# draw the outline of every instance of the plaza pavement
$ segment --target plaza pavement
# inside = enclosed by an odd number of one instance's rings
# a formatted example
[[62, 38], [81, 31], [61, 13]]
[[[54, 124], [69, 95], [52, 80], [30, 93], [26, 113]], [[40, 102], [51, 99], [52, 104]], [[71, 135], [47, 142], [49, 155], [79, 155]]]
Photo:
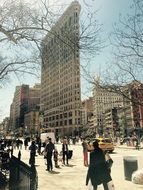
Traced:
[[[38, 174], [38, 190], [93, 190], [86, 186], [85, 185], [86, 174], [87, 172], [87, 167], [83, 167], [83, 160], [82, 149], [81, 145], [71, 145], [70, 144], [69, 149], [73, 150], [73, 155], [72, 159], [69, 160], [69, 166], [62, 166], [61, 162], [60, 164], [60, 169], [54, 168], [54, 173], [50, 173], [46, 171], [46, 167], [44, 158], [40, 155], [36, 156], [36, 167]], [[134, 184], [130, 181], [126, 181], [124, 178], [124, 173], [123, 158], [121, 155], [115, 154], [111, 154], [111, 156], [114, 162], [112, 168], [112, 176], [115, 187], [115, 190], [143, 190], [143, 185], [140, 185]], [[21, 152], [21, 160], [28, 164], [29, 158], [30, 153], [29, 150], [24, 150], [24, 146]], [[140, 155], [141, 164], [140, 162], [140, 167], [143, 166], [143, 151], [142, 154], [142, 161]], [[60, 152], [62, 145], [60, 144], [59, 144], [55, 146], [57, 147]], [[14, 150], [14, 155], [17, 156], [18, 154], [18, 150]], [[98, 188], [98, 190], [103, 190], [103, 188], [101, 184]]]

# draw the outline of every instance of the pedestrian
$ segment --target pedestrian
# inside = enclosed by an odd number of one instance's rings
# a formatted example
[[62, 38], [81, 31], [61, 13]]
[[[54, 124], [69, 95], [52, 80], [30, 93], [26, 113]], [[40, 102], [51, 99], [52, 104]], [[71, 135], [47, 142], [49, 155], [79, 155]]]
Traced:
[[74, 136], [73, 135], [72, 140], [73, 145], [77, 144], [76, 143], [76, 137]]
[[38, 144], [38, 154], [41, 155], [41, 151], [42, 143], [41, 139], [39, 137]]
[[55, 168], [59, 168], [58, 161], [58, 152], [57, 148], [55, 148], [53, 154], [54, 156]]
[[87, 143], [85, 139], [82, 140], [83, 154], [83, 158], [84, 166], [86, 166], [87, 168], [88, 164], [88, 147]]
[[19, 140], [19, 144], [20, 150], [22, 150], [23, 140]]
[[36, 151], [38, 148], [36, 145], [34, 139], [31, 143], [30, 147], [29, 145], [30, 155], [29, 163], [31, 166], [35, 165], [35, 161]]
[[59, 141], [59, 136], [57, 134], [56, 138], [56, 142], [58, 145]]
[[63, 159], [63, 163], [65, 166], [65, 160], [66, 158], [66, 163], [68, 166], [68, 152], [69, 154], [68, 146], [67, 139], [64, 139], [63, 142], [62, 147]]
[[136, 136], [135, 143], [136, 150], [139, 150], [139, 140]]
[[19, 149], [20, 143], [20, 139], [18, 138], [16, 141], [16, 145], [18, 151]]
[[110, 174], [111, 172], [111, 168], [113, 164], [113, 160], [112, 159], [107, 151], [103, 152], [105, 153], [105, 157], [107, 168], [108, 169], [109, 169]]
[[61, 166], [59, 165], [63, 165], [63, 155], [61, 150], [58, 155], [59, 167]]
[[108, 187], [107, 183], [111, 181], [112, 181], [112, 177], [111, 179], [109, 168], [108, 170], [106, 163], [105, 156], [101, 148], [99, 148], [99, 145], [97, 141], [95, 141], [94, 143], [93, 141], [93, 146], [94, 150], [91, 152], [90, 153], [90, 161], [88, 170], [86, 180], [86, 185], [88, 185], [89, 181], [90, 180], [93, 187], [93, 190], [97, 190], [97, 186], [101, 184], [103, 184], [104, 190], [109, 190]]
[[52, 143], [52, 139], [50, 138], [48, 138], [48, 142], [45, 147], [44, 151], [46, 156], [47, 162], [47, 169], [45, 170], [50, 171], [54, 170], [53, 169], [52, 158], [53, 151], [55, 148], [54, 144]]
[[28, 139], [26, 137], [24, 140], [24, 144], [25, 150], [27, 150], [28, 144]]

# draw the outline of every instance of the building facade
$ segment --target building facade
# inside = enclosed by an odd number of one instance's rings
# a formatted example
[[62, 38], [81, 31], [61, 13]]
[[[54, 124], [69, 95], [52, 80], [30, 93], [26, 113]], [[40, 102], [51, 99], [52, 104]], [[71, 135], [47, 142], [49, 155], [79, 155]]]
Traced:
[[27, 106], [23, 104], [26, 102], [25, 97], [25, 91], [27, 95], [28, 89], [28, 85], [22, 85], [20, 86], [16, 86], [14, 96], [13, 101], [10, 107], [10, 119], [11, 129], [13, 130], [17, 129], [21, 127], [22, 124], [23, 126], [23, 118], [22, 113], [23, 115], [23, 110], [20, 110], [25, 107]]
[[26, 113], [25, 113], [24, 117], [25, 127], [24, 131], [25, 135], [35, 136], [36, 135], [40, 136], [40, 131], [39, 116], [39, 110], [30, 110]]
[[80, 65], [79, 42], [79, 16], [81, 7], [77, 1], [74, 1], [67, 9], [52, 28], [51, 30], [43, 40], [42, 48], [43, 48], [42, 56], [43, 60], [42, 64], [41, 85], [41, 101], [42, 109], [44, 113], [44, 126], [47, 126], [47, 128], [54, 128], [56, 133], [63, 135], [67, 133], [72, 135], [73, 132], [80, 126], [81, 120], [80, 112], [81, 104], [80, 76]]
[[124, 97], [124, 107], [123, 111], [125, 127], [125, 134], [126, 136], [130, 135], [133, 131], [136, 131], [137, 133], [142, 130], [143, 130], [143, 84], [139, 82], [135, 81], [133, 81], [133, 82], [129, 84], [125, 87], [124, 92], [128, 98]]
[[115, 107], [117, 108], [118, 107], [123, 106], [123, 96], [114, 92], [111, 92], [110, 90], [110, 86], [106, 87], [102, 86], [100, 86], [99, 81], [97, 81], [97, 85], [94, 86], [93, 91], [93, 97], [94, 115], [94, 127], [96, 128], [96, 132], [99, 134], [103, 134], [103, 128], [105, 128], [104, 123], [104, 113], [107, 111], [105, 110], [110, 110]]
[[102, 87], [100, 85], [96, 85], [93, 92], [94, 96], [94, 124], [97, 129], [97, 133], [106, 134], [111, 134], [112, 137], [116, 136], [120, 136], [124, 137], [126, 136], [130, 136], [135, 132], [138, 134], [142, 132], [143, 130], [143, 86], [140, 82], [133, 81], [133, 82], [128, 84], [125, 86], [121, 87], [121, 92], [123, 93], [118, 94], [114, 92], [110, 92], [110, 86]]
[[41, 84], [36, 84], [31, 88], [29, 88], [29, 92], [28, 105], [28, 111], [35, 110], [37, 110], [35, 111], [39, 110], [40, 106], [40, 98]]
[[24, 131], [25, 125], [25, 115], [28, 111], [33, 110], [39, 110], [40, 98], [40, 85], [38, 84], [37, 83], [34, 87], [30, 88], [29, 85], [24, 85], [24, 84], [20, 86], [16, 86], [15, 92], [14, 95], [13, 101], [10, 108], [10, 125], [11, 131], [15, 131], [15, 133], [19, 132], [20, 131]]
[[103, 132], [104, 136], [108, 137], [113, 138], [116, 136], [117, 136], [118, 130], [119, 132], [118, 117], [117, 112], [117, 108], [113, 107], [115, 108], [113, 108], [106, 110], [105, 109], [104, 117]]
[[82, 101], [81, 117], [81, 124], [84, 126], [89, 124], [93, 115], [93, 98], [91, 97], [87, 99]]
[[2, 137], [6, 138], [7, 137], [8, 139], [11, 133], [10, 124], [10, 118], [9, 117], [5, 117], [2, 122], [0, 126], [1, 130], [0, 128], [0, 137]]

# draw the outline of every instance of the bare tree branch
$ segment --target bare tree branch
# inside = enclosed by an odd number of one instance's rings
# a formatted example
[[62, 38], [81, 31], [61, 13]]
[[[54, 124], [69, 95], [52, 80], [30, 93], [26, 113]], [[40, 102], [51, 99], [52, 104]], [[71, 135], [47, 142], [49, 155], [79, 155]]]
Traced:
[[[50, 34], [52, 38], [54, 35], [57, 39], [57, 43], [61, 44], [61, 43], [72, 49], [74, 54], [78, 48], [85, 56], [85, 53], [90, 55], [96, 55], [94, 54], [101, 51], [99, 50], [103, 47], [103, 43], [99, 36], [101, 32], [101, 25], [99, 25], [96, 19], [95, 13], [89, 11], [86, 18], [85, 22], [81, 22], [80, 36], [76, 36], [76, 34], [73, 29], [73, 33], [70, 37], [68, 33], [68, 27], [63, 33], [62, 37], [52, 30], [53, 26], [57, 21], [61, 13], [61, 8], [63, 13], [63, 5], [59, 7], [56, 7], [56, 12], [53, 11], [53, 7], [50, 5], [48, 0], [42, 0], [40, 1], [38, 9], [30, 4], [19, 0], [15, 1], [11, 0], [9, 1], [5, 1], [0, 7], [0, 45], [4, 47], [4, 48], [8, 50], [12, 49], [12, 53], [14, 57], [14, 49], [16, 54], [15, 63], [15, 70], [18, 65], [17, 60], [17, 54], [21, 53], [21, 48], [30, 49], [32, 57], [28, 57], [25, 63], [25, 55], [21, 57], [21, 65], [24, 65], [29, 62], [30, 63], [33, 57], [32, 55], [32, 50], [37, 52], [35, 54], [40, 65], [42, 59], [41, 54], [42, 49], [41, 48], [41, 44], [44, 40], [42, 39], [48, 34], [46, 33]], [[7, 61], [7, 66], [3, 67], [2, 68], [0, 76], [4, 77], [12, 72], [11, 68], [8, 70], [14, 64], [9, 57], [9, 62]], [[24, 68], [29, 69], [29, 66]], [[85, 2], [87, 7], [89, 5]], [[3, 45], [7, 43], [6, 47]], [[28, 70], [27, 73], [31, 73]], [[4, 72], [4, 75], [1, 74]], [[33, 62], [36, 60], [35, 58]], [[0, 63], [3, 64], [3, 62]], [[18, 66], [17, 69], [18, 72]]]

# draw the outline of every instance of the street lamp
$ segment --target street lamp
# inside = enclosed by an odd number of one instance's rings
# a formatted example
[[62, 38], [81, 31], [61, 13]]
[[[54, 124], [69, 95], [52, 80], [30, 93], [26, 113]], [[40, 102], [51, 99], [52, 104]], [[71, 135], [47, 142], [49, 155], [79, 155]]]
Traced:
[[41, 130], [43, 126], [44, 118], [44, 104], [42, 103], [37, 105], [40, 107], [39, 108], [39, 124], [37, 128], [38, 135], [40, 138], [41, 134]]

